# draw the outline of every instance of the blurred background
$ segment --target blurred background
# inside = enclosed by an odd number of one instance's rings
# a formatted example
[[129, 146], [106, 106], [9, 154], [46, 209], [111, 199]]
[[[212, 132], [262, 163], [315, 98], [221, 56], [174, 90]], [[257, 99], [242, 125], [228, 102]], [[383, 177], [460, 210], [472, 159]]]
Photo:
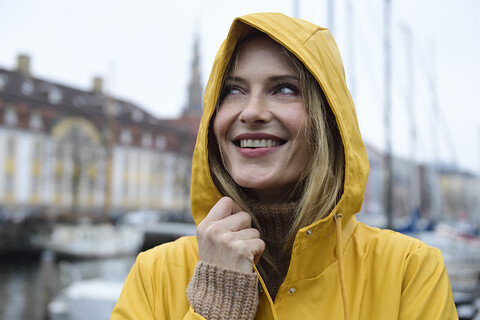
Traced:
[[137, 253], [180, 236], [195, 234], [190, 210], [189, 193], [191, 160], [202, 109], [203, 92], [216, 53], [234, 18], [252, 12], [274, 11], [308, 20], [331, 30], [342, 54], [348, 85], [356, 105], [359, 123], [369, 153], [370, 173], [362, 211], [356, 216], [362, 221], [415, 236], [442, 250], [461, 320], [479, 318], [480, 236], [480, 104], [476, 96], [480, 89], [480, 83], [476, 78], [480, 72], [480, 26], [477, 17], [480, 12], [480, 2], [473, 0], [359, 0], [276, 0], [231, 2], [218, 0], [138, 1], [119, 1], [1, 0], [0, 10], [0, 319], [107, 319]]

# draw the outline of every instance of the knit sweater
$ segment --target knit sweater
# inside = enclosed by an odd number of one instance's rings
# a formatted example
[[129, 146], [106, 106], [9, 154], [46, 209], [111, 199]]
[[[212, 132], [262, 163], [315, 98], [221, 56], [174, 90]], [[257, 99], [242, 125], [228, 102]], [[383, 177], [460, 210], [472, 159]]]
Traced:
[[[194, 275], [187, 288], [187, 296], [194, 310], [208, 320], [221, 319], [254, 319], [258, 302], [258, 278], [256, 274], [237, 271], [210, 264], [200, 261], [195, 268]], [[262, 258], [258, 266], [271, 297], [275, 299], [276, 294], [287, 273], [290, 260], [290, 249], [285, 249], [286, 238], [291, 226], [293, 216], [298, 205], [297, 203], [272, 204], [264, 204], [252, 201], [249, 206], [253, 214], [257, 219], [261, 230], [261, 237], [266, 243], [264, 256], [268, 256], [275, 267]]]

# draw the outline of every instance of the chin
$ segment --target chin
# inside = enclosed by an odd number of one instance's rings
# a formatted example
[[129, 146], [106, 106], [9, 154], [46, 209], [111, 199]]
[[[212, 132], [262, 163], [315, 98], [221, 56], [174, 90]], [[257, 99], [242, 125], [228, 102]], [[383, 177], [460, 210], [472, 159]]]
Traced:
[[266, 181], [261, 179], [260, 180], [258, 176], [240, 175], [242, 176], [238, 175], [236, 176], [232, 176], [232, 177], [236, 183], [240, 186], [244, 188], [251, 189], [260, 189], [267, 188], [269, 184], [269, 181]]
[[251, 176], [247, 176], [243, 175], [242, 177], [234, 177], [234, 181], [241, 187], [249, 190], [253, 194], [260, 200], [272, 197], [276, 199], [285, 195], [292, 186], [292, 184], [286, 184], [270, 179], [259, 179], [258, 175]]
[[255, 181], [252, 179], [247, 179], [244, 177], [240, 178], [242, 179], [234, 179], [237, 184], [242, 187], [248, 189], [256, 190], [267, 189], [269, 185], [268, 182], [262, 181]]

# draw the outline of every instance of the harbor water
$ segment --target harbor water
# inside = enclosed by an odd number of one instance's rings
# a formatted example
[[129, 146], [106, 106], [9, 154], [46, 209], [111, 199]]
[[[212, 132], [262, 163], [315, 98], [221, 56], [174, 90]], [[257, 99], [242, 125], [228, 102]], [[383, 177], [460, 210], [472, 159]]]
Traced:
[[[119, 291], [134, 261], [134, 256], [112, 259], [77, 261], [58, 260], [49, 251], [41, 254], [19, 253], [0, 256], [0, 319], [9, 320], [49, 320], [72, 319], [107, 319]], [[88, 288], [72, 288], [73, 284], [83, 283], [90, 285], [90, 289], [111, 299], [106, 303], [98, 304], [96, 299], [88, 299]], [[75, 295], [76, 300], [75, 304], [68, 301], [68, 297], [60, 295], [68, 286], [72, 287], [69, 292]], [[80, 306], [96, 317], [85, 317], [85, 312], [77, 312], [76, 307]], [[96, 284], [97, 288], [91, 287]]]
[[42, 292], [43, 281], [41, 275], [40, 261], [38, 255], [24, 254], [15, 254], [1, 257], [0, 270], [0, 318], [8, 320], [25, 319], [46, 319], [43, 299], [43, 295], [38, 293]]
[[[20, 253], [0, 255], [0, 319], [11, 320], [78, 320], [82, 319], [97, 320], [108, 319], [119, 295], [125, 279], [135, 260], [137, 253], [119, 258], [97, 259], [64, 259], [47, 250], [40, 253]], [[480, 291], [480, 243], [476, 239], [452, 239], [452, 230], [438, 228], [437, 232], [417, 234], [416, 236], [430, 245], [441, 249], [451, 283], [460, 319], [480, 320], [480, 299], [478, 295]], [[161, 234], [152, 239], [146, 238], [148, 245], [142, 248], [143, 251], [165, 241], [174, 240]]]

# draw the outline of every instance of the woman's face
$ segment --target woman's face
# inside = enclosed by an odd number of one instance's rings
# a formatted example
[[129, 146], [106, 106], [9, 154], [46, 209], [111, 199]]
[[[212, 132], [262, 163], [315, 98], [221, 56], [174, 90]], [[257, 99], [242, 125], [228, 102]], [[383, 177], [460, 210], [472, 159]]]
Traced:
[[260, 201], [279, 201], [299, 180], [302, 170], [307, 167], [309, 160], [309, 152], [306, 137], [307, 116], [303, 101], [298, 75], [279, 45], [266, 36], [250, 40], [242, 45], [232, 72], [226, 79], [225, 90], [222, 94], [222, 99], [213, 124], [214, 133], [218, 143], [224, 164], [229, 173], [237, 184], [252, 191]]

